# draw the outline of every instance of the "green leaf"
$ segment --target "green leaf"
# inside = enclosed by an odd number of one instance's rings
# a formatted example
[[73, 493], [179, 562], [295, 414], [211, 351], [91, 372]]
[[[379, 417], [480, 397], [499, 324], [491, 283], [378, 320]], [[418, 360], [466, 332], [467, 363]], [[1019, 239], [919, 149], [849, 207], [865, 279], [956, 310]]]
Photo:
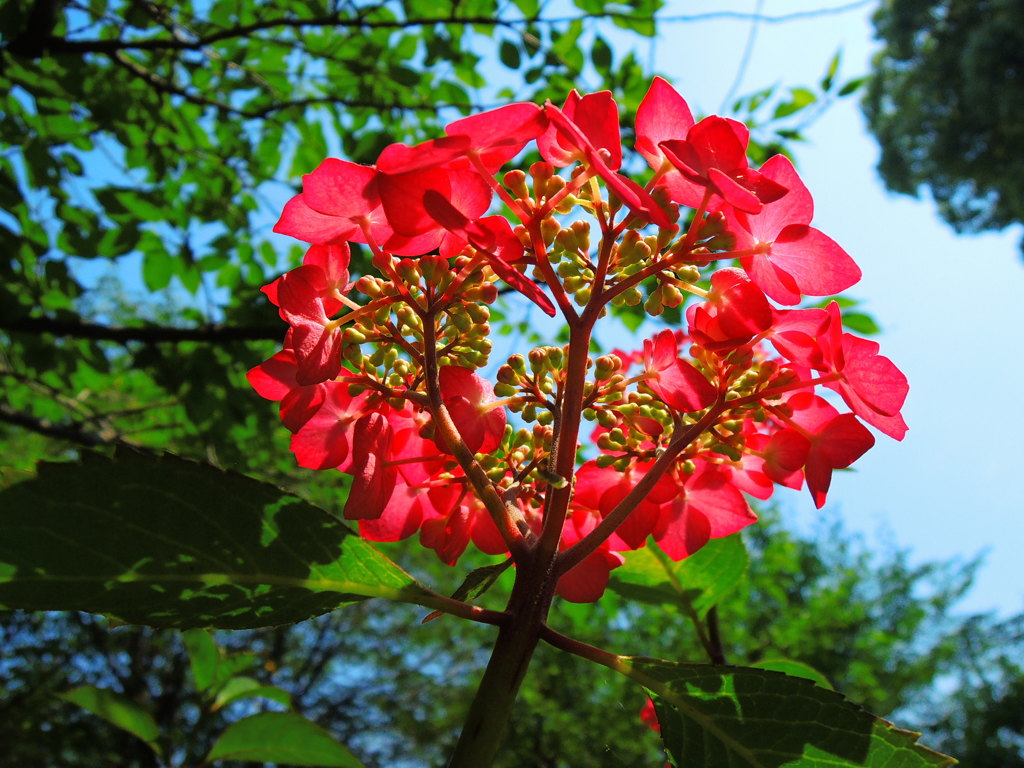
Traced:
[[611, 589], [624, 597], [655, 605], [677, 605], [682, 601], [689, 604], [700, 619], [741, 581], [748, 565], [748, 557], [744, 543], [738, 535], [711, 540], [693, 555], [679, 562], [673, 562], [651, 542], [646, 547], [627, 554], [625, 564], [613, 571], [609, 585]]
[[591, 57], [594, 65], [598, 72], [607, 72], [611, 67], [613, 58], [611, 49], [607, 42], [601, 37], [597, 35], [593, 42], [591, 50]]
[[816, 686], [807, 680], [767, 670], [675, 663], [645, 658], [619, 658], [618, 669], [644, 685], [655, 702], [662, 738], [674, 765], [740, 768], [778, 768], [797, 765], [803, 768], [836, 768], [843, 766], [874, 768], [921, 768], [953, 765], [954, 760], [915, 743], [920, 734], [895, 728], [891, 723], [876, 717], [836, 693]]
[[518, 46], [509, 40], [505, 39], [501, 41], [499, 49], [499, 57], [502, 63], [508, 68], [512, 70], [517, 70], [521, 64], [521, 54]]
[[36, 610], [78, 610], [110, 615], [123, 622], [182, 628], [197, 627], [246, 628], [300, 621], [368, 597], [380, 597], [437, 607], [435, 596], [333, 516], [273, 486], [236, 474], [169, 455], [149, 456], [121, 450], [113, 459], [86, 453], [81, 463], [41, 464], [36, 479], [0, 490], [0, 606]]
[[169, 284], [173, 276], [178, 270], [178, 264], [177, 259], [163, 251], [149, 251], [144, 257], [142, 263], [142, 277], [147, 288], [151, 291], [159, 291], [165, 289]]
[[83, 686], [58, 695], [62, 699], [72, 703], [104, 719], [119, 728], [133, 734], [143, 741], [159, 755], [162, 751], [157, 743], [160, 733], [158, 726], [150, 713], [139, 704], [123, 695], [110, 690], [93, 686]]
[[806, 88], [800, 87], [790, 89], [790, 100], [779, 104], [776, 108], [772, 118], [777, 119], [788, 116], [809, 106], [817, 100], [817, 96], [811, 91]]
[[842, 319], [843, 325], [856, 332], [867, 335], [879, 334], [882, 330], [872, 316], [865, 313], [853, 312], [851, 313], [843, 314]]
[[235, 722], [226, 729], [205, 759], [205, 763], [221, 760], [282, 763], [300, 766], [325, 766], [335, 768], [363, 768], [363, 764], [356, 759], [347, 748], [339, 743], [327, 732], [309, 720], [295, 713], [261, 713]]
[[849, 81], [842, 86], [838, 92], [839, 97], [844, 97], [852, 94], [858, 90], [863, 86], [867, 79], [866, 77], [859, 77]]
[[513, 0], [514, 5], [518, 8], [525, 18], [529, 19], [535, 17], [539, 12], [540, 8], [540, 4], [539, 0]]
[[820, 672], [807, 664], [789, 659], [780, 658], [763, 660], [750, 665], [754, 668], [774, 671], [809, 680], [819, 686], [828, 690], [834, 690], [828, 679]]
[[291, 707], [291, 695], [286, 691], [276, 686], [266, 686], [253, 678], [239, 675], [228, 680], [218, 693], [212, 706], [213, 711], [220, 709], [236, 701], [251, 698], [265, 698], [282, 704], [287, 707]]
[[843, 49], [839, 49], [834, 55], [827, 68], [824, 76], [820, 83], [821, 89], [827, 92], [833, 85], [840, 63]]
[[471, 602], [489, 590], [497, 581], [500, 576], [508, 569], [512, 562], [511, 557], [502, 562], [478, 568], [470, 572], [456, 591], [452, 595], [453, 599]]
[[211, 634], [201, 629], [192, 629], [183, 633], [183, 640], [189, 656], [190, 665], [196, 687], [201, 692], [205, 691], [213, 685], [216, 679], [220, 658], [220, 650], [217, 646]]

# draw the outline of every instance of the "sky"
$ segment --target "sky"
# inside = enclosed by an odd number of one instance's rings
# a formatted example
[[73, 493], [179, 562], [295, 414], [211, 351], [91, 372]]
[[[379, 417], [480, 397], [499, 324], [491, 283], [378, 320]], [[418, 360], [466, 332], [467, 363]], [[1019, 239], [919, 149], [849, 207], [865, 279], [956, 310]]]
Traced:
[[[836, 103], [805, 131], [808, 142], [795, 148], [796, 166], [815, 199], [814, 225], [843, 245], [865, 273], [861, 282], [849, 290], [884, 329], [875, 339], [909, 378], [911, 389], [903, 414], [911, 430], [901, 443], [878, 433], [876, 446], [856, 463], [855, 471], [835, 473], [826, 509], [836, 511], [850, 529], [865, 534], [867, 539], [912, 548], [912, 563], [986, 555], [974, 587], [959, 607], [966, 612], [997, 611], [1005, 616], [1024, 610], [1024, 579], [1020, 578], [1019, 553], [1024, 542], [1024, 505], [1013, 478], [1023, 469], [1024, 409], [1015, 406], [1013, 396], [1024, 379], [1024, 357], [1020, 354], [1024, 290], [1024, 262], [1018, 249], [1021, 228], [979, 236], [957, 236], [940, 219], [932, 202], [887, 193], [875, 169], [880, 151], [867, 130], [855, 96]], [[872, 39], [871, 3], [840, 13], [776, 23], [758, 23], [746, 66], [740, 66], [753, 23], [749, 19], [721, 18], [707, 21], [661, 22], [661, 36], [642, 55], [669, 78], [698, 114], [716, 113], [740, 72], [739, 96], [771, 85], [796, 86], [817, 82], [837, 49], [843, 51], [840, 82], [866, 73], [878, 44]], [[735, 0], [715, 4], [715, 10], [772, 16], [846, 5], [840, 0]], [[794, 494], [783, 489], [776, 495], [787, 519], [808, 530], [818, 515], [807, 493]], [[694, 2], [669, 0], [659, 17], [694, 13]]]

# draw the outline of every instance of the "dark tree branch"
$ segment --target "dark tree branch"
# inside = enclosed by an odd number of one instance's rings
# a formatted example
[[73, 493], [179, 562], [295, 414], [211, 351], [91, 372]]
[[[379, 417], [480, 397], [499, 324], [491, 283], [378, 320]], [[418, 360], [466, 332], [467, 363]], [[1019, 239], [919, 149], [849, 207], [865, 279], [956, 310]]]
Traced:
[[534, 16], [518, 19], [506, 19], [489, 16], [435, 16], [396, 20], [371, 20], [363, 18], [345, 18], [339, 13], [303, 18], [279, 17], [224, 29], [189, 39], [180, 36], [134, 40], [116, 39], [71, 40], [52, 36], [33, 40], [31, 47], [15, 49], [13, 40], [7, 50], [20, 55], [38, 56], [43, 53], [60, 54], [113, 53], [126, 50], [151, 51], [198, 50], [221, 41], [244, 37], [263, 30], [287, 28], [316, 28], [331, 27], [366, 30], [379, 29], [402, 29], [443, 24], [474, 25], [513, 28], [534, 24], [558, 24], [601, 19], [674, 23], [727, 19], [779, 23], [842, 13], [868, 5], [875, 0], [854, 0], [841, 5], [777, 15], [731, 11], [719, 11], [682, 15], [644, 17], [629, 13], [612, 11], [571, 16], [551, 17]]
[[708, 632], [708, 636], [710, 644], [709, 651], [710, 659], [712, 664], [721, 665], [727, 663], [723, 642], [722, 641], [717, 610], [717, 606], [712, 606], [708, 611], [706, 618]]
[[0, 331], [16, 333], [47, 334], [77, 338], [120, 342], [173, 343], [194, 341], [211, 343], [241, 341], [280, 341], [284, 336], [284, 329], [281, 325], [251, 326], [229, 326], [213, 325], [189, 328], [151, 325], [134, 327], [116, 327], [78, 321], [67, 321], [44, 317], [26, 317], [14, 320], [0, 320]]
[[91, 431], [78, 422], [54, 422], [16, 410], [5, 403], [0, 403], [0, 422], [11, 424], [45, 436], [66, 441], [86, 447], [93, 447], [119, 445], [126, 446], [138, 451], [151, 452], [148, 447], [125, 439], [115, 434]]

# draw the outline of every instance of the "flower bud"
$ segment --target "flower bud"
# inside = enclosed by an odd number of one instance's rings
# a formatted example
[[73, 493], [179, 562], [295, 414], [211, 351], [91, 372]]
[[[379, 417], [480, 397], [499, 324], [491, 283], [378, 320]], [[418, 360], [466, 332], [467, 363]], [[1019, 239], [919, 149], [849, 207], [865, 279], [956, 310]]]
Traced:
[[377, 298], [381, 293], [381, 288], [378, 280], [372, 276], [364, 275], [356, 281], [354, 288], [357, 291], [371, 298]]
[[698, 231], [698, 239], [706, 239], [722, 233], [726, 230], [727, 222], [725, 214], [720, 211], [715, 211], [706, 216], [704, 220], [701, 224]]
[[503, 179], [505, 187], [511, 191], [514, 197], [521, 200], [526, 200], [530, 199], [530, 194], [526, 182], [526, 174], [518, 169], [507, 171]]
[[554, 172], [554, 168], [552, 164], [545, 161], [539, 161], [532, 164], [528, 170], [535, 182], [540, 182], [545, 181], [553, 176]]
[[549, 217], [542, 220], [540, 226], [542, 238], [546, 246], [551, 246], [554, 240], [561, 228], [560, 222], [552, 217]]
[[493, 389], [496, 396], [502, 398], [513, 397], [518, 391], [517, 387], [509, 383], [504, 383], [499, 381], [499, 382], [495, 384]]
[[646, 313], [655, 316], [660, 316], [664, 310], [664, 306], [662, 300], [662, 293], [661, 286], [657, 286], [652, 292], [644, 304], [644, 309]]
[[591, 228], [589, 222], [584, 220], [577, 220], [570, 225], [570, 229], [573, 231], [579, 250], [585, 253], [589, 252], [590, 248], [590, 232]]
[[523, 375], [526, 373], [525, 360], [523, 355], [517, 353], [510, 356], [507, 362], [509, 367], [519, 375]]
[[544, 348], [535, 348], [528, 353], [531, 371], [535, 374], [538, 374], [543, 372], [546, 366], [547, 358]]

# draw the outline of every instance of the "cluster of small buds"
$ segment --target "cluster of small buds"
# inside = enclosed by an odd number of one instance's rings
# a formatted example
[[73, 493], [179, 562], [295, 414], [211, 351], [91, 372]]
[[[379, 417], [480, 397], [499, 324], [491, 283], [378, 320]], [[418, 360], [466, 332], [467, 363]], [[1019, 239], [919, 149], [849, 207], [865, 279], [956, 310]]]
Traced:
[[[683, 558], [714, 537], [729, 535], [755, 520], [746, 497], [767, 498], [777, 485], [809, 489], [817, 505], [823, 504], [833, 470], [848, 466], [875, 441], [864, 422], [899, 440], [907, 430], [899, 413], [907, 392], [906, 379], [873, 343], [844, 332], [839, 307], [799, 308], [804, 296], [829, 296], [849, 288], [861, 275], [848, 253], [810, 223], [814, 205], [788, 159], [773, 157], [757, 170], [748, 166], [746, 126], [715, 115], [696, 123], [681, 95], [657, 78], [637, 111], [635, 148], [653, 172], [643, 186], [624, 174], [618, 108], [609, 93], [570, 94], [563, 106], [514, 104], [453, 122], [440, 138], [414, 146], [392, 144], [371, 167], [330, 158], [305, 178], [303, 192], [288, 203], [275, 230], [312, 243], [302, 265], [264, 289], [288, 326], [282, 351], [249, 373], [257, 392], [278, 402], [300, 465], [345, 472], [354, 478], [344, 512], [370, 540], [397, 540], [414, 534], [451, 564], [471, 542], [486, 554], [510, 553], [514, 559], [534, 547], [554, 553], [558, 592], [571, 601], [596, 600], [625, 552], [655, 541], [671, 558]], [[478, 375], [491, 354], [489, 305], [496, 300], [505, 285], [568, 326], [570, 343], [513, 354], [499, 369], [493, 386]], [[637, 349], [589, 357], [592, 330], [610, 306], [641, 307], [651, 317], [672, 309], [685, 317], [685, 330], [660, 332]], [[367, 247], [376, 273], [349, 280], [349, 242]], [[534, 140], [542, 158], [525, 170], [504, 168]], [[597, 455], [578, 463], [583, 418], [594, 422], [591, 440]], [[842, 413], [817, 391], [830, 389], [850, 410]], [[509, 217], [488, 214], [497, 196]], [[509, 426], [507, 412], [517, 414], [525, 429]]]

